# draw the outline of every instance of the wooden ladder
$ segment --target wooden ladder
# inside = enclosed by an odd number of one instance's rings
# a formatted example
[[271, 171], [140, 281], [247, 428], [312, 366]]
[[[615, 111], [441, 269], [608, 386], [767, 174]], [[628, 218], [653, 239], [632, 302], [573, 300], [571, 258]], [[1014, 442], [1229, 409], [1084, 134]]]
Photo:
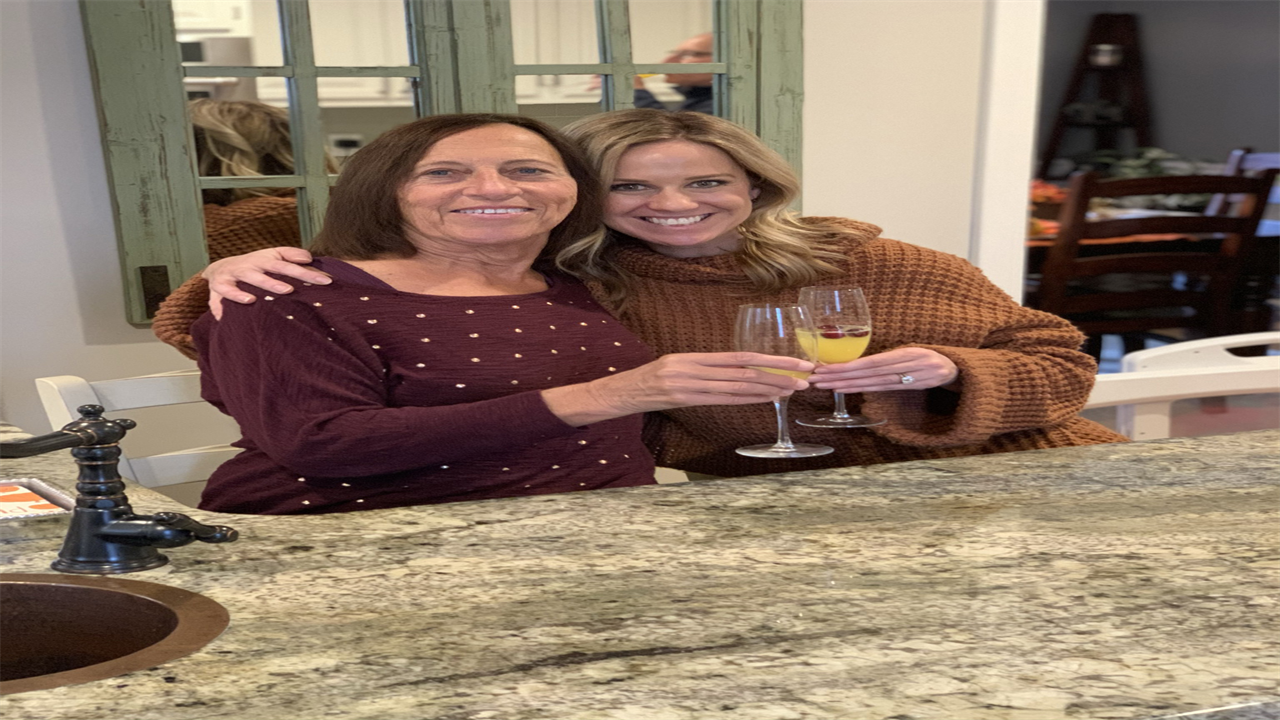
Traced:
[[1151, 147], [1149, 106], [1143, 80], [1142, 59], [1136, 16], [1132, 14], [1095, 14], [1093, 18], [1040, 161], [1037, 177], [1046, 178], [1049, 166], [1056, 157], [1068, 128], [1091, 131], [1094, 149], [1119, 149], [1121, 130], [1132, 130], [1137, 147]]

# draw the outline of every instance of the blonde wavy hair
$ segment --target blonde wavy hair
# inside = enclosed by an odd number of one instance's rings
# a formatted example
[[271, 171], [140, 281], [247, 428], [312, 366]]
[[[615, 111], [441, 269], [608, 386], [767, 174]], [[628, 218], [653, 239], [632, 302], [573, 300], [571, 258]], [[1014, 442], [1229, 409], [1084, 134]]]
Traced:
[[[839, 270], [831, 263], [842, 256], [830, 248], [833, 236], [842, 232], [840, 227], [811, 219], [804, 221], [788, 207], [799, 194], [800, 180], [785, 160], [750, 131], [729, 121], [710, 115], [690, 111], [670, 112], [653, 109], [631, 109], [593, 115], [571, 123], [563, 131], [582, 148], [599, 171], [607, 194], [621, 156], [636, 145], [678, 139], [704, 144], [723, 151], [744, 170], [752, 186], [760, 191], [749, 217], [737, 228], [744, 242], [734, 254], [747, 277], [746, 291], [765, 293], [812, 284]], [[623, 235], [606, 227], [565, 247], [557, 256], [557, 266], [583, 279], [597, 281], [605, 288], [607, 300], [620, 311], [625, 308], [634, 278], [610, 259]]]
[[[234, 176], [293, 175], [295, 170], [288, 114], [284, 109], [257, 102], [198, 99], [188, 103], [188, 112], [194, 131], [198, 170], [201, 176]], [[204, 201], [223, 205], [251, 197], [278, 194], [281, 190], [268, 188], [233, 188], [204, 190]], [[337, 174], [337, 164], [326, 153], [326, 170]]]

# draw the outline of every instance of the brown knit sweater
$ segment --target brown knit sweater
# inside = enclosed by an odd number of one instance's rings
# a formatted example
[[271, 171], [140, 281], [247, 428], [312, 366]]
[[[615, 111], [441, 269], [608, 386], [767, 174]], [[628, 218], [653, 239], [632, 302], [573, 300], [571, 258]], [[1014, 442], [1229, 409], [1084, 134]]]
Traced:
[[[226, 205], [207, 204], [203, 207], [208, 252], [211, 262], [265, 248], [301, 245], [296, 200], [293, 196], [267, 196], [249, 198]], [[159, 308], [152, 324], [153, 333], [161, 340], [173, 346], [189, 358], [196, 359], [197, 355], [190, 333], [190, 327], [207, 309], [208, 283], [198, 275], [191, 278], [169, 295]]]
[[[790, 424], [793, 440], [834, 446], [834, 454], [808, 459], [755, 459], [735, 454], [736, 446], [772, 442], [775, 429], [773, 405], [693, 407], [666, 411], [650, 424], [647, 441], [659, 465], [724, 477], [1125, 441], [1124, 437], [1077, 415], [1092, 388], [1097, 367], [1091, 357], [1077, 350], [1084, 337], [1064, 319], [1020, 306], [985, 278], [979, 270], [955, 256], [879, 237], [879, 227], [850, 220], [826, 219], [848, 230], [839, 240], [848, 257], [841, 277], [823, 280], [861, 287], [867, 295], [874, 323], [869, 354], [904, 346], [926, 347], [949, 357], [961, 371], [961, 392], [934, 389], [847, 395], [851, 408], [860, 405], [867, 415], [889, 419], [886, 425], [869, 429], [819, 429]], [[795, 302], [797, 288], [766, 296], [749, 293], [733, 255], [689, 259], [670, 259], [639, 244], [623, 245], [615, 260], [638, 277], [634, 300], [622, 320], [658, 353], [732, 351], [732, 331], [738, 303], [768, 300]], [[791, 396], [790, 417], [827, 415], [832, 409], [832, 392], [813, 388]]]

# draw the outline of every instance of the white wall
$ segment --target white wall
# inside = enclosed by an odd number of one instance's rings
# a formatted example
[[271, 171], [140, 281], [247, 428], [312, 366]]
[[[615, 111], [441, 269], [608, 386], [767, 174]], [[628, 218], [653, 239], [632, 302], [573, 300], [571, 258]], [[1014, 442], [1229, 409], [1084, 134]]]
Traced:
[[[102, 379], [192, 367], [192, 363], [154, 339], [149, 330], [134, 327], [126, 322], [112, 213], [78, 7], [74, 0], [0, 0], [0, 166], [4, 169], [0, 184], [0, 417], [35, 433], [49, 430], [33, 384], [35, 377], [66, 374]], [[146, 412], [130, 414], [145, 425]]]
[[846, 216], [881, 225], [886, 236], [960, 255], [967, 256], [982, 52], [983, 0], [809, 0], [805, 3], [804, 208], [805, 214]]
[[1280, 3], [1254, 0], [1185, 0], [1150, 10], [1149, 3], [1130, 1], [1115, 2], [1110, 12], [1137, 13], [1140, 18], [1156, 142], [1189, 157], [1222, 162], [1233, 148], [1248, 144], [1260, 151], [1280, 151]]
[[[1002, 78], [991, 61], [1037, 63], [1036, 52], [1012, 46], [1013, 56], [992, 51], [990, 41], [1019, 27], [1035, 37], [1038, 14], [1007, 9], [1042, 6], [1038, 0], [806, 0], [805, 210], [810, 213], [853, 217], [883, 225], [888, 236], [970, 257], [974, 236], [1020, 268], [1026, 172], [1019, 132], [1029, 132], [1030, 120], [1021, 119], [1020, 79]], [[190, 363], [125, 320], [114, 233], [78, 7], [74, 0], [0, 0], [0, 98], [2, 171], [0, 237], [0, 417], [33, 431], [48, 430], [31, 380], [41, 375], [71, 374], [100, 379], [190, 367]], [[1014, 196], [1000, 191], [993, 207], [975, 214], [973, 202], [1004, 185], [1016, 188]], [[131, 414], [147, 428], [146, 413]], [[984, 113], [983, 102], [998, 108]]]
[[885, 236], [969, 258], [1010, 295], [1020, 297], [1026, 222], [1027, 184], [1031, 176], [1044, 2], [1029, 0], [805, 0], [804, 210], [807, 214], [851, 217], [881, 225]]
[[[1255, 0], [1187, 0], [1158, 2], [1151, 0], [1051, 0], [1048, 5], [1039, 148], [1044, 146], [1094, 13], [1131, 13], [1137, 16], [1144, 68], [1144, 79], [1151, 107], [1153, 144], [1188, 158], [1222, 162], [1234, 147], [1251, 146], [1260, 152], [1280, 149], [1280, 25], [1280, 3]], [[1067, 134], [1060, 155], [1067, 156], [1092, 149], [1090, 132], [1078, 131]]]

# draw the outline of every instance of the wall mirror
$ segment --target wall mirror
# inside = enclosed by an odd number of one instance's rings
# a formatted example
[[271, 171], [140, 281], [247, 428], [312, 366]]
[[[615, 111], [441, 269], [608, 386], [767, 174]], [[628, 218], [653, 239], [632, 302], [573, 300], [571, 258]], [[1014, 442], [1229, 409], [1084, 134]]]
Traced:
[[[320, 227], [330, 187], [344, 160], [383, 131], [423, 115], [453, 112], [520, 112], [560, 126], [585, 115], [646, 102], [676, 108], [687, 98], [679, 79], [703, 78], [706, 110], [747, 126], [798, 165], [800, 116], [799, 95], [780, 91], [800, 86], [801, 0], [93, 0], [82, 5], [116, 212], [129, 321], [145, 325], [171, 290], [214, 258], [281, 243], [288, 235], [305, 245]], [[221, 137], [233, 146], [232, 118], [216, 114], [225, 101], [246, 101], [269, 106], [287, 132], [267, 169], [239, 167], [205, 142]], [[248, 206], [273, 218], [268, 237], [213, 244], [214, 233], [244, 225]], [[706, 33], [705, 43], [693, 48], [688, 39]]]

